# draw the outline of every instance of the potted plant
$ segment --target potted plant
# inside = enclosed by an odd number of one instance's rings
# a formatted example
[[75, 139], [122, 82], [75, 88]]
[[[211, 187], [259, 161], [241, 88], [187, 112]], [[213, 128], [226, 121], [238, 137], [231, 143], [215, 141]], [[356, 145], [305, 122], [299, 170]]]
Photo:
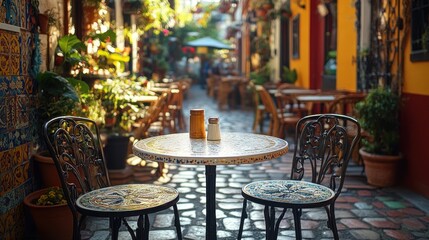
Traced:
[[62, 189], [58, 187], [52, 187], [39, 190], [29, 194], [24, 199], [24, 204], [30, 212], [36, 226], [38, 237], [42, 239], [52, 240], [61, 238], [62, 239], [71, 239], [73, 234], [73, 220], [72, 213], [68, 206], [63, 194]]
[[272, 1], [270, 0], [259, 0], [251, 2], [253, 6], [252, 6], [255, 10], [256, 16], [260, 18], [264, 19], [269, 10], [273, 9], [274, 7], [274, 5]]
[[282, 77], [281, 82], [283, 83], [287, 83], [294, 84], [296, 82], [297, 78], [297, 73], [296, 69], [290, 69], [286, 66], [283, 66], [282, 69]]
[[388, 88], [378, 88], [370, 91], [365, 99], [357, 104], [356, 107], [358, 118], [363, 130], [370, 136], [362, 140], [363, 146], [359, 151], [363, 159], [368, 183], [376, 186], [385, 187], [394, 185], [396, 181], [398, 164], [402, 158], [399, 149], [399, 116], [400, 98]]
[[74, 35], [66, 35], [58, 39], [58, 43], [56, 55], [56, 62], [58, 62], [61, 68], [59, 71], [63, 74], [61, 75], [67, 77], [71, 76], [71, 70], [74, 68], [78, 68], [88, 63], [85, 56], [81, 55], [80, 51], [87, 49], [86, 48], [85, 44]]
[[266, 11], [270, 10], [270, 9], [274, 8], [274, 4], [272, 0], [257, 0], [255, 1], [254, 2], [254, 7], [257, 9], [261, 9], [261, 8], [265, 10]]
[[102, 125], [102, 131], [106, 138], [106, 142], [104, 149], [106, 160], [106, 164], [109, 170], [120, 170], [126, 168], [126, 159], [128, 155], [131, 133], [131, 121], [130, 113], [139, 111], [133, 103], [132, 97], [138, 94], [134, 90], [136, 84], [133, 80], [117, 78], [101, 81], [95, 84], [95, 88], [97, 91], [95, 94], [96, 98], [100, 99], [103, 108], [104, 122]]
[[268, 64], [250, 73], [250, 76], [251, 82], [252, 80], [255, 85], [262, 85], [270, 81], [270, 68]]
[[[75, 88], [70, 81], [54, 72], [47, 71], [45, 72], [41, 72], [36, 76], [36, 80], [38, 87], [38, 93], [37, 97], [38, 99], [39, 135], [41, 140], [42, 132], [44, 123], [50, 119], [58, 116], [67, 115], [71, 115], [79, 111], [80, 111], [79, 96]], [[45, 186], [60, 186], [60, 183], [53, 160], [45, 149], [42, 141], [41, 150], [33, 156], [37, 164], [44, 187]], [[85, 85], [86, 84], [81, 81], [74, 79], [75, 84]]]
[[279, 12], [281, 16], [283, 19], [287, 19], [291, 17], [292, 15], [292, 11], [291, 11], [289, 3], [283, 3], [280, 7]]
[[39, 30], [41, 34], [47, 34], [49, 26], [48, 23], [48, 15], [44, 13], [39, 13], [38, 16], [38, 20]]

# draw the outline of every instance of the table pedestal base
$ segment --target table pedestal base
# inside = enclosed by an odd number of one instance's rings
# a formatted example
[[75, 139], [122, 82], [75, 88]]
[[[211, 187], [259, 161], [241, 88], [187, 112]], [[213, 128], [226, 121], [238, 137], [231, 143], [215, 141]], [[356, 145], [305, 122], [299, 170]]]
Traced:
[[217, 239], [216, 222], [216, 165], [205, 165], [206, 173], [206, 227], [206, 240], [215, 240]]

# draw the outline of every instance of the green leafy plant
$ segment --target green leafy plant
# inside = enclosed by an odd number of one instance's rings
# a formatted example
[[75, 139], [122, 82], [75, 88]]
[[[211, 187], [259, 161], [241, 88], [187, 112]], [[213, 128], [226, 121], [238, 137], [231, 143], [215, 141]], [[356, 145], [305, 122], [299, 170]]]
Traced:
[[297, 78], [297, 73], [296, 69], [290, 69], [286, 66], [283, 66], [282, 71], [282, 82], [287, 83], [295, 84], [294, 83], [296, 82]]
[[262, 85], [270, 80], [270, 70], [269, 65], [264, 65], [266, 66], [262, 67], [259, 69], [250, 73], [250, 78], [254, 83], [256, 85]]
[[52, 8], [47, 10], [46, 9], [45, 13], [48, 17], [48, 25], [50, 26], [54, 26], [58, 28], [59, 30], [60, 26], [60, 23], [58, 13], [54, 8]]
[[290, 5], [287, 1], [286, 3], [284, 3], [280, 6], [279, 11], [280, 16], [281, 16], [286, 19], [291, 17], [292, 16], [292, 12], [291, 10]]
[[38, 86], [39, 94], [38, 92], [39, 108], [40, 117], [43, 123], [51, 118], [63, 115], [68, 115], [74, 112], [79, 106], [79, 97], [77, 91], [67, 79], [61, 76], [54, 72], [46, 71], [38, 74], [36, 78]]
[[85, 45], [82, 41], [78, 39], [76, 35], [66, 35], [58, 39], [57, 55], [63, 58], [63, 60], [61, 64], [64, 77], [70, 75], [70, 69], [77, 68], [82, 67], [78, 65], [86, 64], [87, 62], [86, 58], [80, 52], [86, 49]]
[[129, 133], [130, 131], [132, 120], [130, 116], [133, 112], [138, 112], [139, 110], [133, 99], [134, 96], [141, 95], [142, 90], [138, 81], [130, 79], [117, 78], [100, 81], [96, 85], [94, 95], [95, 99], [99, 100], [102, 108], [100, 111], [102, 118], [104, 118], [104, 127], [105, 129], [115, 133]]
[[67, 204], [67, 202], [64, 196], [62, 189], [58, 187], [52, 187], [48, 189], [46, 193], [41, 195], [34, 203], [35, 204], [41, 206], [49, 206], [56, 205]]
[[366, 151], [370, 153], [385, 155], [397, 155], [399, 152], [399, 118], [400, 98], [389, 89], [382, 88], [372, 89], [363, 101], [357, 103], [356, 108], [358, 115], [359, 122], [364, 130], [368, 132], [373, 138], [369, 140], [363, 139], [363, 144]]
[[271, 9], [274, 5], [273, 1], [271, 0], [254, 0], [253, 2], [253, 6], [256, 8], [269, 8]]

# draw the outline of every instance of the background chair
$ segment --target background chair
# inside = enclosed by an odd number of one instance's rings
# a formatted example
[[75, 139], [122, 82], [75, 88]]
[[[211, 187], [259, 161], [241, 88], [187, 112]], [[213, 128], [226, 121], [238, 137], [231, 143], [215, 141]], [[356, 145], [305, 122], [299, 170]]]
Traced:
[[265, 112], [265, 107], [263, 103], [261, 101], [255, 85], [253, 81], [249, 81], [249, 88], [252, 94], [252, 98], [254, 107], [254, 119], [252, 128], [253, 132], [258, 132], [257, 128], [259, 127], [259, 133], [263, 133], [264, 118]]
[[354, 117], [356, 116], [355, 106], [356, 104], [357, 103], [365, 99], [366, 94], [362, 93], [358, 93], [352, 94], [350, 92], [350, 94], [338, 96], [334, 101], [330, 104], [329, 113], [335, 113], [349, 116]]
[[[175, 218], [175, 223], [178, 239], [182, 239], [177, 203], [179, 199], [178, 191], [174, 188], [147, 184], [130, 184], [114, 186], [110, 186], [110, 182], [100, 139], [99, 131], [95, 122], [85, 118], [69, 116], [53, 118], [44, 125], [44, 137], [55, 163], [61, 182], [63, 192], [73, 216], [73, 239], [80, 239], [80, 230], [86, 216], [103, 217], [109, 218], [112, 239], [117, 239], [119, 228], [123, 222], [130, 234], [132, 239], [148, 239], [149, 231], [149, 221], [148, 214], [167, 209], [173, 205]], [[124, 218], [138, 216], [136, 233]]]
[[256, 91], [258, 94], [259, 98], [264, 106], [264, 112], [268, 114], [270, 118], [269, 126], [268, 135], [275, 136], [277, 136], [278, 131], [280, 127], [280, 124], [279, 113], [273, 99], [269, 93], [264, 87], [260, 85], [256, 85], [255, 87]]
[[[364, 100], [367, 94], [363, 93], [350, 93], [350, 94], [338, 96], [331, 104], [329, 109], [329, 113], [333, 113], [345, 115], [355, 118], [357, 117], [357, 113], [355, 107], [357, 103]], [[359, 141], [359, 146], [355, 148], [353, 152], [351, 157], [353, 161], [360, 165], [363, 165], [363, 161], [359, 153], [360, 143]], [[362, 128], [361, 134], [361, 138], [364, 139], [369, 138], [369, 136]], [[352, 132], [353, 129], [349, 129], [349, 132]], [[362, 173], [365, 171], [362, 169]]]
[[[296, 125], [295, 147], [290, 180], [272, 180], [251, 182], [242, 188], [243, 206], [238, 238], [241, 239], [244, 221], [247, 216], [246, 208], [248, 200], [265, 206], [264, 213], [266, 228], [266, 238], [272, 240], [277, 239], [280, 222], [289, 208], [293, 211], [296, 239], [302, 239], [300, 220], [302, 209], [324, 207], [328, 216], [328, 227], [332, 230], [335, 239], [339, 239], [335, 216], [335, 201], [341, 193], [351, 152], [361, 137], [359, 131], [354, 131], [354, 138], [350, 140], [346, 126], [354, 125], [360, 131], [360, 127], [356, 120], [348, 116], [333, 114], [313, 115], [302, 118]], [[283, 209], [276, 221], [276, 207]]]
[[285, 138], [286, 132], [290, 127], [294, 128], [299, 120], [305, 115], [307, 114], [307, 110], [305, 106], [300, 106], [295, 96], [278, 93], [275, 94], [280, 123], [277, 136], [281, 138]]
[[[255, 86], [255, 87], [259, 97], [264, 107], [265, 112], [269, 114], [270, 120], [268, 135], [275, 136], [281, 138], [285, 138], [285, 129], [289, 126], [294, 126], [299, 119], [301, 115], [301, 111], [295, 107], [299, 106], [293, 96], [276, 96], [273, 98], [265, 88], [260, 85]], [[276, 105], [275, 99], [276, 100], [279, 105]]]

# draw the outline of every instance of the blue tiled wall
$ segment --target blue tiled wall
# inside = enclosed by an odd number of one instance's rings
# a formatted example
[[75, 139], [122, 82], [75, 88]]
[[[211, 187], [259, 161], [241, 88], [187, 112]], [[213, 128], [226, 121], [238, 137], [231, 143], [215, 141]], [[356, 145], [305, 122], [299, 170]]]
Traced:
[[28, 69], [31, 68], [33, 52], [35, 47], [36, 17], [37, 8], [31, 5], [31, 0], [3, 0], [0, 9], [0, 54], [0, 239], [22, 239], [24, 235], [24, 208], [22, 203], [24, 196], [33, 190], [32, 164], [30, 160], [31, 149], [37, 139], [35, 107], [36, 102], [34, 80], [30, 77]]

